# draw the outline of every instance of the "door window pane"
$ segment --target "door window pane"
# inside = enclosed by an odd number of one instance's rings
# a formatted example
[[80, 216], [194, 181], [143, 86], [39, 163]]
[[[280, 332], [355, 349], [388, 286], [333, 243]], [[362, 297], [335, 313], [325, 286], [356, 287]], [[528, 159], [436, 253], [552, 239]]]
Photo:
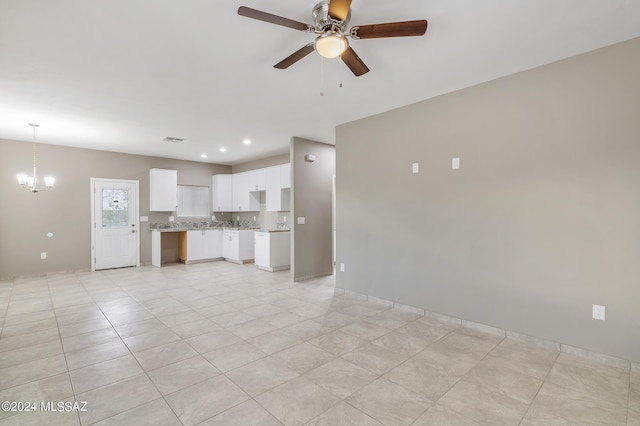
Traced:
[[129, 194], [129, 190], [117, 189], [102, 189], [102, 227], [116, 227], [129, 226], [129, 202], [128, 198]]

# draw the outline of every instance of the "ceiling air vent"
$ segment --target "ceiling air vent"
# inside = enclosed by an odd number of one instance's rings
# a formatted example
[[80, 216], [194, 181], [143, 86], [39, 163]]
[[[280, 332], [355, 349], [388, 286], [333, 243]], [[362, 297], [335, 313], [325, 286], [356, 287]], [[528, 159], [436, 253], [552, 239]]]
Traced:
[[174, 137], [166, 137], [162, 140], [168, 142], [177, 143], [181, 142], [185, 139]]

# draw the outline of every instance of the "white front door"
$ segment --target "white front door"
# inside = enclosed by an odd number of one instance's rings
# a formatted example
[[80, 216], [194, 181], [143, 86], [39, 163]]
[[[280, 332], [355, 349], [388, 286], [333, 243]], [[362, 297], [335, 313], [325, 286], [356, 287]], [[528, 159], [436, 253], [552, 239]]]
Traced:
[[117, 268], [139, 266], [138, 201], [138, 181], [99, 179], [92, 178], [92, 209], [93, 213], [92, 236], [92, 270], [97, 270]]

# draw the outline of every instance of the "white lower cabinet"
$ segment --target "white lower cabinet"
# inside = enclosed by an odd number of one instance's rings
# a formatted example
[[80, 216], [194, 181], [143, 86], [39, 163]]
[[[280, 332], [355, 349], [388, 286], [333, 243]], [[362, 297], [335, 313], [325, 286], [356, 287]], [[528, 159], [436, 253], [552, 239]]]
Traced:
[[254, 237], [255, 231], [251, 230], [223, 230], [223, 241], [222, 246], [223, 256], [226, 260], [237, 263], [250, 263], [254, 258]]
[[219, 229], [203, 229], [199, 230], [190, 230], [179, 233], [179, 259], [186, 264], [201, 261], [207, 261], [215, 259], [219, 259], [223, 257], [222, 250], [222, 241], [223, 231]]
[[220, 229], [209, 229], [205, 231], [205, 237], [203, 243], [203, 251], [205, 259], [215, 259], [222, 258], [222, 237], [223, 231]]
[[290, 268], [290, 232], [255, 232], [255, 263], [258, 268], [272, 272]]

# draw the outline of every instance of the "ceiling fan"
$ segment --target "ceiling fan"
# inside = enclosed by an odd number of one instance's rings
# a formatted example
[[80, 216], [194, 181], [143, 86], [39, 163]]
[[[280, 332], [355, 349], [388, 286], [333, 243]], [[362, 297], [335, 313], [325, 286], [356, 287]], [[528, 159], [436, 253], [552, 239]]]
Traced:
[[421, 36], [425, 34], [427, 27], [427, 20], [418, 20], [354, 26], [347, 30], [351, 17], [350, 7], [352, 0], [323, 0], [312, 8], [313, 25], [307, 24], [258, 10], [242, 6], [238, 10], [239, 15], [318, 35], [315, 41], [306, 45], [275, 65], [274, 67], [280, 69], [286, 69], [315, 50], [324, 57], [331, 58], [340, 57], [357, 78], [370, 70], [350, 46], [347, 37], [354, 39], [364, 39], [411, 36]]

